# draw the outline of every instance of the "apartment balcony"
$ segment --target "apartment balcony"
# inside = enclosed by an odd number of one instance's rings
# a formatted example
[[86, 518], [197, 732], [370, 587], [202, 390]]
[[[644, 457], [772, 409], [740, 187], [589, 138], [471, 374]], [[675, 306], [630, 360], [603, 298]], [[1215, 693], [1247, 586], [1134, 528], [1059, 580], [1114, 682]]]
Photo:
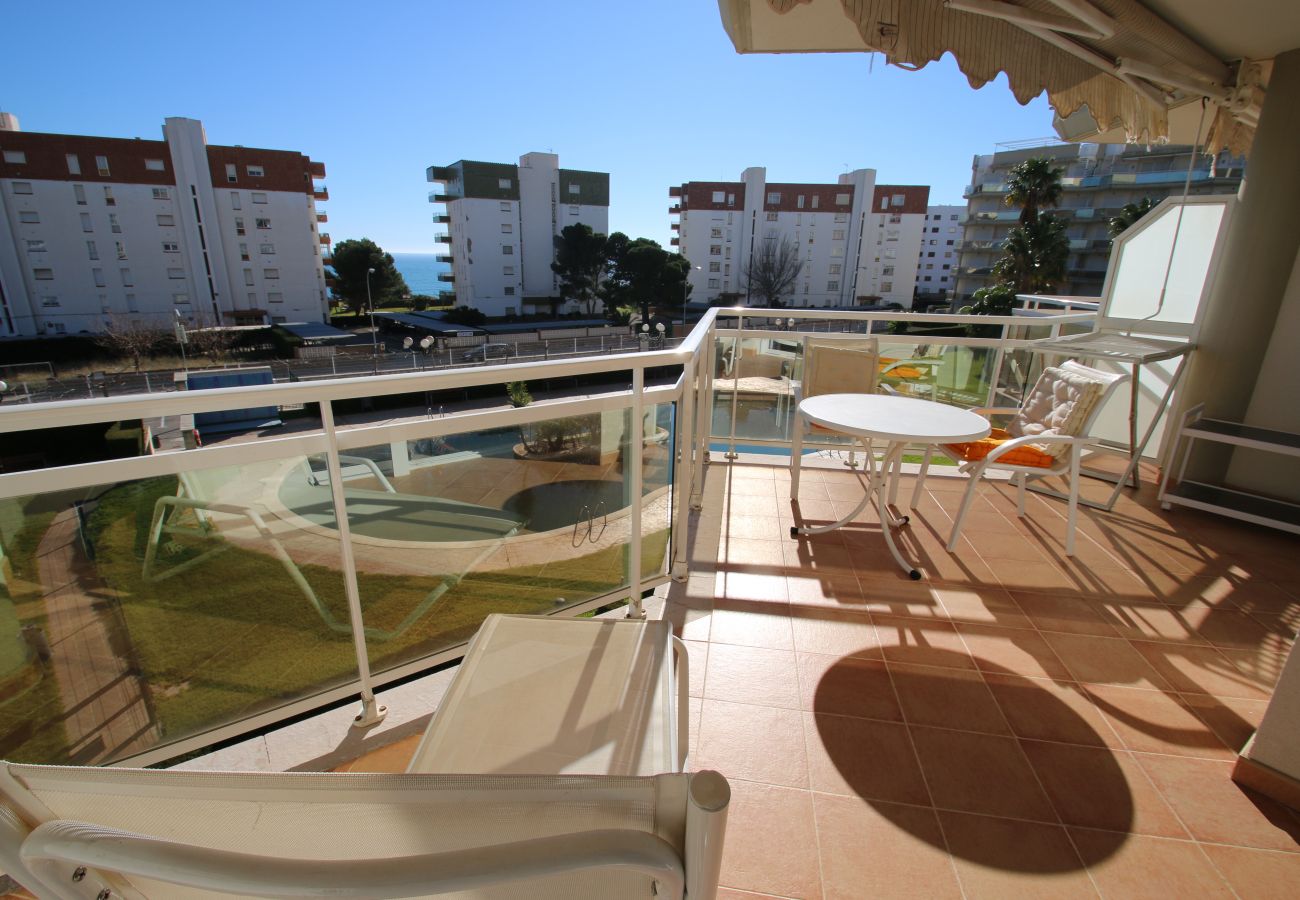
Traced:
[[435, 255], [435, 260], [440, 263], [451, 264], [453, 261], [453, 256], [449, 255]]
[[680, 231], [681, 226], [679, 222], [671, 222], [670, 225], [670, 229], [674, 231]]
[[327, 254], [322, 255], [321, 261], [323, 266], [331, 266], [333, 262], [332, 256], [327, 253]]
[[671, 215], [677, 215], [682, 212], [682, 208], [680, 204], [676, 204], [669, 207], [668, 212]]
[[432, 191], [428, 193], [428, 202], [433, 203], [447, 203], [452, 199], [450, 195], [442, 191]]
[[431, 217], [434, 224], [449, 224], [451, 220], [450, 216], [446, 214], [436, 214]]
[[318, 212], [316, 215], [316, 222], [319, 224], [323, 224], [328, 222], [328, 214], [324, 212]]
[[451, 234], [443, 233], [435, 235], [434, 240], [437, 243], [448, 244], [452, 244], [452, 239]]
[[329, 233], [323, 232], [318, 234], [319, 244], [328, 246], [332, 243], [332, 239]]
[[[3, 735], [13, 759], [159, 765], [184, 756], [183, 769], [403, 772], [473, 630], [492, 611], [572, 616], [629, 600], [671, 623], [688, 648], [687, 724], [692, 768], [722, 771], [733, 789], [721, 874], [724, 895], [859, 896], [902, 881], [918, 896], [1028, 896], [1179, 875], [1195, 896], [1225, 871], [1291, 872], [1300, 824], [1290, 812], [1231, 781], [1233, 759], [1260, 721], [1300, 622], [1293, 535], [1156, 503], [1152, 465], [1110, 512], [1082, 508], [1075, 556], [1065, 555], [1065, 507], [1032, 493], [1022, 519], [1011, 482], [985, 483], [954, 551], [945, 547], [966, 481], [953, 467], [934, 466], [898, 540], [926, 577], [913, 582], [883, 549], [880, 519], [870, 507], [839, 531], [791, 539], [791, 525], [824, 525], [857, 507], [865, 478], [835, 434], [812, 438], [796, 498], [789, 489], [790, 411], [806, 334], [857, 339], [901, 314], [786, 309], [746, 311], [742, 332], [734, 315], [712, 310], [678, 346], [610, 357], [594, 349], [559, 360], [520, 342], [507, 363], [466, 370], [461, 348], [311, 360], [275, 384], [0, 408], [0, 433], [137, 420], [158, 424], [161, 454], [62, 466], [51, 471], [0, 473], [0, 496], [18, 500], [4, 539], [17, 624], [39, 628], [56, 652], [47, 670], [33, 654], [10, 654], [38, 702]], [[888, 376], [899, 390], [966, 407], [1005, 405], [1021, 395], [1030, 341], [1094, 320], [1079, 313], [1034, 319], [928, 317], [939, 325], [1000, 324], [1010, 331], [998, 341], [953, 337], [937, 349], [926, 335], [879, 335], [882, 356], [899, 359], [937, 352], [936, 367]], [[583, 379], [583, 394], [546, 396], [553, 419], [501, 404], [502, 382]], [[244, 433], [213, 430], [196, 449], [181, 449], [178, 418], [256, 410]], [[351, 726], [361, 683], [360, 651], [389, 718], [363, 732]], [[581, 450], [564, 463], [516, 452], [515, 445], [552, 429]], [[294, 410], [291, 440], [262, 440], [266, 410]], [[590, 513], [592, 484], [604, 485], [605, 519]], [[1085, 499], [1103, 499], [1111, 485], [1085, 478]], [[912, 497], [914, 464], [905, 465], [899, 504]], [[361, 403], [385, 400], [382, 418]], [[350, 618], [345, 597], [364, 598]]]
[[313, 179], [322, 179], [326, 177], [326, 168], [324, 162], [309, 161], [308, 166], [308, 172]]
[[445, 283], [455, 283], [455, 277], [453, 273], [447, 272], [440, 272], [437, 277], [437, 281]]
[[313, 190], [313, 198], [318, 202], [329, 201], [329, 194], [326, 186], [322, 186]]
[[438, 296], [441, 302], [444, 304], [454, 303], [456, 299], [456, 295], [455, 291], [445, 290], [443, 291], [439, 291]]
[[455, 170], [448, 167], [429, 166], [426, 170], [426, 181], [431, 182], [449, 182], [455, 178]]
[[682, 197], [682, 188], [679, 186], [674, 186], [669, 188], [668, 194], [670, 198], [678, 198]]
[[676, 236], [670, 237], [670, 246], [680, 246], [680, 238]]

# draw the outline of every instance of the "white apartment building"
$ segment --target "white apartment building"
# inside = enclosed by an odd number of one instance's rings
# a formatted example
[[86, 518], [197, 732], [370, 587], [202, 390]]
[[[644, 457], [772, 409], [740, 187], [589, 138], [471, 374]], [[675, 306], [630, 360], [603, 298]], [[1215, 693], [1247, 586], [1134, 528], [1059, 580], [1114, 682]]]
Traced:
[[578, 311], [577, 305], [562, 298], [559, 280], [550, 267], [554, 259], [554, 241], [564, 227], [577, 223], [587, 224], [595, 233], [608, 234], [609, 174], [560, 168], [557, 154], [533, 152], [520, 156], [519, 165], [462, 160], [445, 167], [433, 166], [427, 169], [427, 180], [444, 186], [428, 194], [430, 202], [445, 204], [447, 212], [433, 215], [434, 223], [448, 225], [448, 231], [435, 237], [436, 242], [449, 245], [449, 252], [437, 258], [452, 265], [452, 272], [439, 277], [450, 285], [441, 299], [474, 308], [490, 316]]
[[962, 230], [960, 222], [966, 211], [966, 205], [932, 205], [927, 208], [915, 282], [915, 293], [920, 298], [936, 300], [949, 298], [956, 284], [957, 268]]
[[14, 116], [0, 114], [0, 336], [37, 336], [100, 332], [111, 322], [145, 322], [169, 328], [177, 313], [190, 324], [257, 324], [292, 321], [324, 321], [327, 311], [324, 259], [330, 238], [316, 227], [327, 218], [316, 206], [329, 195], [313, 181], [325, 176], [324, 166], [298, 152], [209, 145], [199, 120], [167, 117], [161, 141], [21, 132]]
[[888, 303], [911, 308], [929, 192], [928, 186], [877, 185], [875, 169], [859, 169], [840, 176], [835, 184], [767, 183], [765, 167], [746, 168], [738, 182], [689, 182], [668, 190], [675, 202], [668, 212], [680, 217], [671, 227], [679, 233], [671, 241], [691, 263], [692, 301], [714, 303], [746, 299], [746, 270], [761, 241], [790, 239], [804, 264], [792, 293], [782, 302], [793, 307], [846, 307]]

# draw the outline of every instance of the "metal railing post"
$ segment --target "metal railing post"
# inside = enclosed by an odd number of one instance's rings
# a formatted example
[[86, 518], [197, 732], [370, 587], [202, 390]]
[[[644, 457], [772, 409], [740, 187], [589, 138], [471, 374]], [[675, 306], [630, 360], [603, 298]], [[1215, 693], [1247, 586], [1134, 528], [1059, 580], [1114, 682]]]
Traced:
[[716, 329], [710, 329], [701, 345], [700, 350], [703, 354], [703, 365], [696, 370], [699, 394], [696, 406], [697, 425], [696, 430], [697, 449], [695, 463], [697, 470], [694, 478], [697, 494], [692, 499], [692, 507], [697, 510], [702, 509], [702, 498], [705, 480], [705, 468], [709, 454], [709, 448], [712, 432], [713, 410], [714, 406], [712, 386], [716, 362]]
[[695, 385], [696, 359], [692, 358], [683, 367], [682, 389], [677, 418], [676, 464], [673, 468], [675, 482], [676, 516], [671, 525], [674, 552], [671, 573], [675, 581], [686, 581], [688, 567], [687, 552], [689, 544], [689, 529], [691, 498], [694, 490], [694, 467]]
[[366, 645], [355, 562], [346, 507], [336, 431], [331, 400], [321, 400], [320, 405], [322, 424], [327, 442], [326, 461], [340, 542], [342, 572], [361, 689], [361, 708], [353, 721], [353, 727], [364, 728], [375, 725], [385, 717], [388, 709], [378, 703], [374, 693]]
[[627, 618], [646, 618], [642, 600], [641, 582], [643, 489], [644, 413], [643, 397], [644, 391], [644, 369], [639, 367], [633, 370], [629, 427], [630, 487], [631, 494], [628, 563], [628, 575], [630, 594]]
[[728, 449], [725, 456], [728, 460], [734, 460], [738, 458], [735, 448], [735, 441], [737, 418], [738, 392], [741, 365], [740, 361], [743, 350], [744, 322], [744, 316], [742, 312], [737, 317], [737, 332], [733, 341], [732, 374], [733, 387], [731, 403], [729, 436]]
[[999, 380], [1001, 376], [1005, 353], [1005, 343], [1008, 337], [1010, 326], [1003, 324], [1001, 336], [1002, 342], [995, 350], [989, 388], [986, 397], [985, 405], [992, 408], [1000, 405], [997, 400]]

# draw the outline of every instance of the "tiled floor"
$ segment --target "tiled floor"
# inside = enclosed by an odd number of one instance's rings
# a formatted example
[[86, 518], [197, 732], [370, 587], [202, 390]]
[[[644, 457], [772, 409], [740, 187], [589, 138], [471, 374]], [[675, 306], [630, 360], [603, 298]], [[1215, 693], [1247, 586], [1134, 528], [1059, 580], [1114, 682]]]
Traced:
[[[692, 766], [721, 770], [734, 788], [722, 871], [723, 897], [1300, 897], [1300, 818], [1229, 780], [1233, 757], [1258, 722], [1300, 620], [1300, 574], [1294, 537], [1186, 511], [1160, 512], [1149, 486], [1108, 513], [1085, 511], [1075, 558], [1063, 556], [1063, 505], [1031, 494], [1027, 518], [1017, 519], [1013, 492], [1007, 484], [985, 485], [956, 554], [943, 549], [964, 481], [933, 477], [900, 542], [929, 577], [910, 582], [885, 552], [874, 513], [838, 532], [793, 540], [791, 523], [828, 520], [851, 508], [862, 488], [846, 468], [805, 470], [796, 505], [784, 467], [711, 464], [703, 512], [695, 517], [690, 578], [666, 591], [664, 611], [691, 647]], [[384, 759], [359, 759], [350, 769], [401, 767], [405, 756], [394, 747]]]

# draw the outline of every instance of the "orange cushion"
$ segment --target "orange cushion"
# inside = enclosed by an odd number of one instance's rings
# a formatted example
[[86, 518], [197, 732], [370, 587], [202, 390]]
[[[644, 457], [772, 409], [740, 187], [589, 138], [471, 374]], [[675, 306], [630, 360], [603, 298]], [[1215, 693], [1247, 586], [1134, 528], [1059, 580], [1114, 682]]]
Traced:
[[[965, 443], [944, 445], [945, 450], [956, 458], [964, 462], [971, 462], [983, 459], [997, 447], [1013, 438], [1005, 429], [993, 428], [989, 436], [978, 441]], [[1030, 445], [1023, 445], [998, 458], [995, 463], [1019, 466], [1051, 468], [1057, 461], [1054, 457]]]

